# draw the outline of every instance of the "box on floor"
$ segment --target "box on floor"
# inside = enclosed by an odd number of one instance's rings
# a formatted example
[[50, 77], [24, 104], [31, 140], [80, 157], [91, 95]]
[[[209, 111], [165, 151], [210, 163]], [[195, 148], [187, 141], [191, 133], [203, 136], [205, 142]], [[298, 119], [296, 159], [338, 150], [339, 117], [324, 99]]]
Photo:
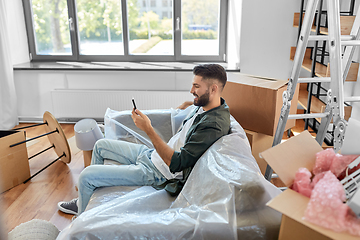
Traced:
[[[254, 76], [237, 73], [231, 74], [227, 83], [222, 93], [222, 96], [226, 101], [230, 109], [230, 112], [244, 129], [273, 136], [276, 130], [283, 102], [282, 97], [283, 92], [286, 90], [288, 81], [274, 79]], [[291, 107], [290, 110], [290, 114], [295, 114], [297, 109], [298, 89], [297, 88], [294, 95]], [[295, 126], [295, 120], [288, 120], [286, 125], [285, 130]]]
[[[290, 189], [287, 189], [269, 202], [267, 205], [283, 214], [280, 230], [279, 237], [280, 240], [315, 239], [313, 240], [332, 239], [342, 240], [344, 239], [351, 240], [359, 239], [359, 237], [351, 235], [348, 233], [340, 233], [327, 229], [321, 227], [304, 220], [303, 219], [304, 213], [310, 199]], [[280, 178], [288, 187], [291, 186], [294, 180], [295, 174], [299, 168], [304, 167], [311, 171], [315, 165], [316, 153], [323, 150], [322, 148], [310, 134], [307, 130], [300, 134], [280, 144], [261, 153], [261, 157], [274, 169]]]
[[267, 164], [264, 159], [262, 159], [258, 154], [272, 147], [273, 141], [273, 136], [268, 135], [244, 129], [247, 137], [249, 141], [251, 148], [252, 154], [256, 160], [259, 167], [263, 175], [264, 175], [266, 170]]
[[22, 183], [30, 177], [30, 172], [26, 144], [20, 144], [11, 148], [10, 145], [20, 142], [25, 141], [25, 131], [0, 131], [0, 193], [5, 191]]

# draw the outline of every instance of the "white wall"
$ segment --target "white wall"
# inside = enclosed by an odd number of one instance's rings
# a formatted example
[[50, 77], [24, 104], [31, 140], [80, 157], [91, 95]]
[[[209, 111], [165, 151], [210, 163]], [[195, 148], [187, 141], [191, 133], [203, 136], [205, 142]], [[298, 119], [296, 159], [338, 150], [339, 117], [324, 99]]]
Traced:
[[[17, 90], [18, 100], [19, 104], [18, 108], [18, 112], [20, 120], [32, 120], [41, 119], [44, 112], [48, 111], [52, 113], [57, 117], [52, 100], [51, 92], [58, 89], [65, 90], [118, 90], [141, 91], [161, 90], [164, 91], [189, 91], [192, 80], [192, 72], [171, 72], [133, 71], [36, 71], [32, 70], [30, 71], [15, 71], [15, 86]], [[163, 108], [160, 106], [154, 106], [154, 108]], [[116, 109], [119, 110], [128, 110], [126, 109]]]
[[228, 64], [229, 68], [235, 69], [239, 69], [240, 55], [240, 44], [241, 22], [241, 15], [242, 11], [241, 10], [242, 0], [230, 0], [228, 4], [228, 13], [227, 26], [228, 30], [227, 41], [227, 56]]
[[300, 5], [300, 1], [278, 0], [249, 0], [247, 1], [242, 1], [242, 5], [241, 9], [242, 13], [240, 49], [240, 71], [243, 73], [286, 80], [290, 77], [292, 62], [290, 59], [290, 48], [296, 44], [297, 32], [297, 28], [293, 28], [293, 22], [294, 12], [299, 12]]

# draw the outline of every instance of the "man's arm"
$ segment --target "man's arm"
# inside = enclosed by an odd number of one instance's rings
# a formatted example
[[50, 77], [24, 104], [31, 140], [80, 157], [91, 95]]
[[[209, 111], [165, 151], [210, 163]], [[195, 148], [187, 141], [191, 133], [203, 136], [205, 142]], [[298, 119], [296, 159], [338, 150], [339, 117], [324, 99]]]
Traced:
[[185, 109], [193, 104], [193, 101], [185, 101], [185, 102], [181, 104], [181, 105], [176, 108], [180, 109]]
[[132, 118], [136, 126], [147, 134], [152, 142], [157, 152], [166, 164], [169, 166], [171, 162], [171, 159], [174, 153], [174, 150], [167, 145], [155, 131], [151, 124], [151, 123], [150, 119], [139, 110], [137, 109], [133, 109], [132, 114]]

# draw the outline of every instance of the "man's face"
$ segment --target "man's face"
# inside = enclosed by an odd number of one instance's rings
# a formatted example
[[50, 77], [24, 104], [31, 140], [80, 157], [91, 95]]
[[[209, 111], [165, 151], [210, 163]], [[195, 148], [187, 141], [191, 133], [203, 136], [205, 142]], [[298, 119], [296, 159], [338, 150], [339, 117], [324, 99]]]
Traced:
[[202, 81], [202, 77], [201, 76], [197, 76], [195, 75], [193, 79], [192, 87], [190, 93], [192, 93], [194, 96], [194, 105], [197, 106], [206, 106], [209, 102], [210, 90], [208, 84], [204, 81]]

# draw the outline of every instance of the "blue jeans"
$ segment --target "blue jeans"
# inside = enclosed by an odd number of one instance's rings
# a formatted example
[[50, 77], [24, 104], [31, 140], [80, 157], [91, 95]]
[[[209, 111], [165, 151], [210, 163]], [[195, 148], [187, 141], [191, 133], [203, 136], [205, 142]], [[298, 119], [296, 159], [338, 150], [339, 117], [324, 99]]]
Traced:
[[[106, 139], [97, 140], [93, 150], [91, 165], [84, 169], [80, 174], [78, 183], [79, 195], [78, 205], [79, 207], [78, 214], [82, 213], [85, 209], [95, 189], [100, 187], [117, 186], [153, 186], [160, 185], [166, 181], [166, 179], [151, 162], [150, 157], [153, 149], [150, 149], [144, 145], [115, 140]], [[114, 160], [124, 165], [104, 165], [104, 159]]]

